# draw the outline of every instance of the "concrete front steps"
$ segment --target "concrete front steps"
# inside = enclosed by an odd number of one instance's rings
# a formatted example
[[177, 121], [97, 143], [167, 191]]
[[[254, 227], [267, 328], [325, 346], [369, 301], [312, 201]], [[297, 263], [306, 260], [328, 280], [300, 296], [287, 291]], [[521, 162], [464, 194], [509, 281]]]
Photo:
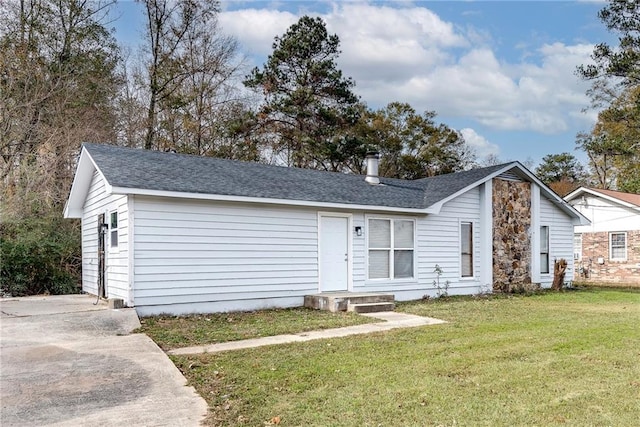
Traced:
[[310, 308], [334, 312], [343, 311], [350, 311], [358, 313], [368, 313], [388, 311], [394, 311], [394, 294], [368, 293], [330, 292], [304, 296], [304, 306]]

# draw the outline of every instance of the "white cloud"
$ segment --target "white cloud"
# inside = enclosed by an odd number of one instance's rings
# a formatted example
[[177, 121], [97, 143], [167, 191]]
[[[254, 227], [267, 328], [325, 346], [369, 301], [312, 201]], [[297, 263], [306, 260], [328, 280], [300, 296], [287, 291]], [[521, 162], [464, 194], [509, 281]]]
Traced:
[[243, 49], [247, 54], [266, 57], [272, 50], [272, 46], [275, 36], [280, 36], [293, 24], [300, 18], [290, 12], [264, 9], [243, 9], [232, 11], [224, 11], [219, 14], [218, 20], [224, 32], [237, 38], [242, 45]]
[[463, 136], [467, 144], [474, 149], [478, 157], [482, 158], [491, 155], [499, 155], [500, 151], [499, 147], [495, 144], [490, 143], [487, 139], [477, 133], [474, 129], [468, 128], [464, 128], [459, 131]]
[[[356, 90], [371, 107], [381, 107], [392, 101], [408, 102], [419, 111], [434, 110], [442, 117], [465, 118], [496, 130], [532, 131], [549, 134], [563, 132], [575, 126], [588, 127], [594, 116], [580, 113], [589, 102], [585, 94], [588, 84], [579, 80], [574, 73], [576, 66], [588, 61], [593, 46], [586, 44], [567, 45], [560, 43], [546, 44], [531, 51], [532, 55], [509, 62], [496, 56], [496, 52], [487, 45], [492, 38], [481, 29], [458, 26], [445, 21], [427, 8], [408, 4], [389, 6], [360, 3], [331, 3], [331, 10], [321, 16], [327, 24], [328, 30], [339, 35], [342, 49], [339, 65], [345, 76], [353, 77], [357, 84]], [[274, 37], [283, 34], [298, 18], [294, 13], [263, 9], [246, 9], [221, 13], [220, 21], [224, 29], [235, 36], [252, 54], [261, 56], [260, 62], [270, 53]]]

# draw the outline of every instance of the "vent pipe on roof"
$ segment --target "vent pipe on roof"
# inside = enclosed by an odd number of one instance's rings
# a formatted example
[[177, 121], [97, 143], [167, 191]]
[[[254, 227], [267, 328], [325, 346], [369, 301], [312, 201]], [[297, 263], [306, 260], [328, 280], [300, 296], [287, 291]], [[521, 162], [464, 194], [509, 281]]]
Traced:
[[379, 184], [380, 182], [378, 175], [378, 171], [379, 153], [377, 152], [368, 152], [365, 157], [366, 161], [366, 168], [367, 174], [365, 180], [367, 182], [370, 184], [375, 185]]

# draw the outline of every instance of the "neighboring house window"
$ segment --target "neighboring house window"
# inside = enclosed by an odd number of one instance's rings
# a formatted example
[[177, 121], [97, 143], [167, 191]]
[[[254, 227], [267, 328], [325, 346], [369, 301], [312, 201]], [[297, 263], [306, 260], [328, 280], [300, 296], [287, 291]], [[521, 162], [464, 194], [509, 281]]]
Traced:
[[117, 211], [115, 212], [111, 212], [110, 217], [110, 246], [115, 249], [118, 245], [118, 215]]
[[544, 274], [545, 273], [549, 273], [549, 226], [541, 226], [540, 229], [540, 272]]
[[369, 279], [412, 278], [414, 274], [414, 220], [368, 219], [368, 247]]
[[609, 258], [612, 260], [627, 260], [626, 233], [609, 233], [610, 246], [609, 244], [610, 250]]
[[460, 232], [461, 260], [461, 277], [473, 277], [473, 226], [471, 222], [461, 222]]
[[582, 259], [582, 234], [575, 234], [574, 237], [574, 260], [579, 261]]

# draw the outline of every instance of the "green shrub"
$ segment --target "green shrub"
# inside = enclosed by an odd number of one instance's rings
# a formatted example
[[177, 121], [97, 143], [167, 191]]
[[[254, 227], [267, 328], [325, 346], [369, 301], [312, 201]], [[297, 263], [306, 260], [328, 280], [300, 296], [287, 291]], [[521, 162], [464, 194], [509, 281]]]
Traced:
[[81, 245], [79, 223], [59, 217], [44, 217], [35, 219], [13, 220], [0, 224], [0, 291], [3, 295], [20, 296], [43, 294], [61, 294], [76, 293], [81, 279]]

